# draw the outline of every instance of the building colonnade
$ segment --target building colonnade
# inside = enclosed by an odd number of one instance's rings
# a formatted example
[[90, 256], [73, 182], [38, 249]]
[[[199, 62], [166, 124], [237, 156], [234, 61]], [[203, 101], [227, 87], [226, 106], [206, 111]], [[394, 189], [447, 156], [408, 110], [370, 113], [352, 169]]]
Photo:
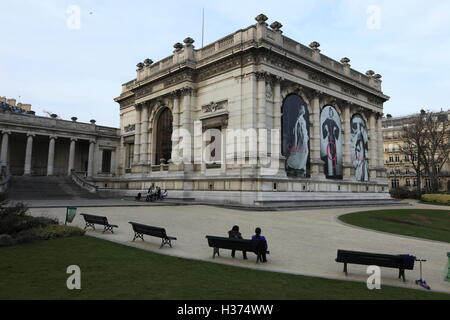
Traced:
[[[82, 138], [70, 137], [70, 144], [66, 175], [70, 176], [76, 168], [75, 164], [75, 160], [78, 150], [77, 143], [82, 140], [86, 140], [89, 142], [89, 152], [87, 164], [87, 177], [93, 177], [95, 173], [94, 171], [96, 155], [96, 145], [97, 141], [93, 139], [88, 140]], [[41, 152], [33, 147], [37, 133], [27, 132], [26, 135], [25, 158], [23, 165], [23, 175], [33, 175], [32, 160], [36, 153]], [[10, 145], [10, 139], [13, 134], [25, 134], [22, 132], [13, 132], [9, 130], [1, 130], [2, 140], [0, 154], [0, 160], [1, 166], [9, 167], [9, 160], [11, 151], [16, 151], [19, 146], [15, 145], [14, 146]], [[46, 170], [46, 175], [51, 176], [55, 175], [55, 153], [57, 140], [66, 138], [68, 137], [59, 137], [56, 135], [52, 135], [38, 134], [40, 136], [48, 137], [48, 152]], [[111, 171], [113, 168], [114, 163], [111, 159]], [[99, 153], [103, 153], [101, 149]]]

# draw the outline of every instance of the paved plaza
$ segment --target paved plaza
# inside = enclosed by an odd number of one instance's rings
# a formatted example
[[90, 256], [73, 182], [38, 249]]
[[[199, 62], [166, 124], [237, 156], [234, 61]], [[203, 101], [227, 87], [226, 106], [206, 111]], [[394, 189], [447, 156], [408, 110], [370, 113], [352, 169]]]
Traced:
[[[349, 265], [349, 277], [343, 275], [343, 265], [335, 262], [336, 254], [339, 249], [391, 254], [411, 254], [429, 261], [424, 266], [424, 277], [435, 291], [450, 292], [450, 284], [443, 282], [444, 272], [450, 245], [446, 243], [411, 238], [362, 229], [346, 225], [338, 221], [337, 217], [343, 214], [362, 211], [383, 209], [387, 208], [351, 208], [270, 212], [245, 211], [206, 206], [150, 206], [146, 207], [104, 207], [80, 208], [77, 212], [107, 216], [110, 222], [119, 226], [115, 234], [104, 234], [100, 231], [87, 231], [88, 235], [167, 255], [249, 268], [334, 279], [344, 279], [365, 282], [367, 278], [365, 266]], [[238, 252], [235, 260], [230, 257], [230, 251], [221, 250], [221, 257], [212, 260], [213, 249], [209, 248], [205, 235], [226, 236], [233, 225], [239, 225], [244, 238], [250, 238], [256, 226], [261, 227], [268, 240], [270, 253], [268, 264], [255, 264], [256, 256], [250, 253], [248, 261], [242, 260], [242, 254]], [[160, 239], [145, 237], [146, 242], [132, 242], [133, 234], [129, 221], [166, 228], [168, 235], [177, 237], [173, 248], [166, 247], [159, 250]], [[415, 280], [419, 279], [419, 265], [413, 271], [406, 271], [407, 284], [398, 280], [398, 270], [382, 268], [382, 284], [416, 289]], [[65, 208], [32, 208], [31, 213], [36, 216], [42, 215], [52, 217], [57, 217], [64, 222]], [[448, 207], [431, 206], [414, 203], [411, 208], [438, 209], [448, 210]], [[81, 227], [85, 225], [82, 217], [78, 214], [73, 224]]]

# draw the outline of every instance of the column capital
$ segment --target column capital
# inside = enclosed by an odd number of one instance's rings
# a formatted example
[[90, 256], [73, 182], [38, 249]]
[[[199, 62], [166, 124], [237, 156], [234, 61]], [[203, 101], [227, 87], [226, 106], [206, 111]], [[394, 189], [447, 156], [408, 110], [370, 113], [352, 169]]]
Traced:
[[33, 137], [33, 139], [36, 135], [36, 134], [31, 132], [27, 132], [27, 137]]
[[78, 138], [72, 137], [70, 138], [71, 142], [77, 142], [78, 140]]
[[59, 138], [55, 135], [50, 135], [49, 138], [51, 140], [56, 140]]
[[5, 135], [11, 135], [11, 131], [9, 130], [3, 130], [1, 131], [2, 135], [3, 135], [7, 134]]
[[194, 89], [190, 87], [185, 87], [181, 89], [180, 88], [180, 92], [181, 96], [192, 96], [194, 92]]
[[89, 142], [91, 144], [95, 144], [98, 142], [94, 139], [90, 139]]

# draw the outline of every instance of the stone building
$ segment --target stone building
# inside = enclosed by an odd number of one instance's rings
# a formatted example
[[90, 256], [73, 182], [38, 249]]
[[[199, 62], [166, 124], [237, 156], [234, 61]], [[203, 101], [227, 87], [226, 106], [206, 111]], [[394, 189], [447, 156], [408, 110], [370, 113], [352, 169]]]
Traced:
[[283, 35], [281, 23], [275, 22], [268, 26], [266, 15], [258, 15], [256, 24], [238, 31], [200, 49], [195, 49], [193, 39], [187, 37], [183, 43], [175, 43], [173, 55], [155, 63], [150, 58], [138, 64], [136, 78], [122, 86], [122, 94], [114, 100], [120, 105], [121, 135], [118, 178], [94, 179], [99, 186], [107, 183], [113, 189], [132, 192], [147, 189], [152, 183], [168, 189], [174, 197], [230, 203], [261, 205], [279, 202], [288, 203], [323, 200], [328, 201], [389, 199], [388, 186], [384, 165], [382, 125], [383, 104], [390, 98], [382, 92], [380, 75], [370, 70], [364, 74], [352, 69], [348, 58], [336, 61], [322, 54], [317, 41], [306, 46]]
[[52, 117], [38, 117], [31, 110], [23, 112], [2, 101], [0, 107], [0, 121], [1, 143], [0, 162], [2, 168], [8, 168], [9, 173], [14, 176], [28, 175], [41, 176], [69, 176], [74, 172], [81, 172], [82, 176], [95, 177], [111, 177], [116, 174], [119, 158], [120, 137], [118, 129], [100, 126], [96, 125], [93, 119], [90, 124], [76, 122], [77, 118], [72, 118], [72, 122], [58, 119], [56, 115]]
[[[387, 173], [390, 189], [406, 188], [412, 191], [417, 188], [417, 182], [416, 173], [410, 158], [401, 152], [400, 147], [403, 143], [402, 136], [403, 127], [412, 121], [419, 114], [402, 117], [389, 117], [383, 119], [384, 154], [385, 167], [387, 168]], [[447, 162], [439, 173], [439, 191], [444, 192], [450, 192], [450, 162]], [[422, 183], [422, 188], [430, 187], [431, 180], [424, 176]], [[450, 111], [442, 113], [450, 118]]]

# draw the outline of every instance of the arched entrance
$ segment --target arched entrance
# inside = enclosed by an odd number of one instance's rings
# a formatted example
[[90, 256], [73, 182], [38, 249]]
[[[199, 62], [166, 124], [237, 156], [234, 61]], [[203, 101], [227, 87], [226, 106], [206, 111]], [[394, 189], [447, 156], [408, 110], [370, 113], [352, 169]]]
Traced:
[[169, 108], [165, 108], [160, 114], [157, 121], [156, 126], [156, 138], [155, 161], [155, 165], [161, 165], [162, 159], [164, 163], [171, 159], [172, 148], [172, 144], [173, 118], [172, 113]]

